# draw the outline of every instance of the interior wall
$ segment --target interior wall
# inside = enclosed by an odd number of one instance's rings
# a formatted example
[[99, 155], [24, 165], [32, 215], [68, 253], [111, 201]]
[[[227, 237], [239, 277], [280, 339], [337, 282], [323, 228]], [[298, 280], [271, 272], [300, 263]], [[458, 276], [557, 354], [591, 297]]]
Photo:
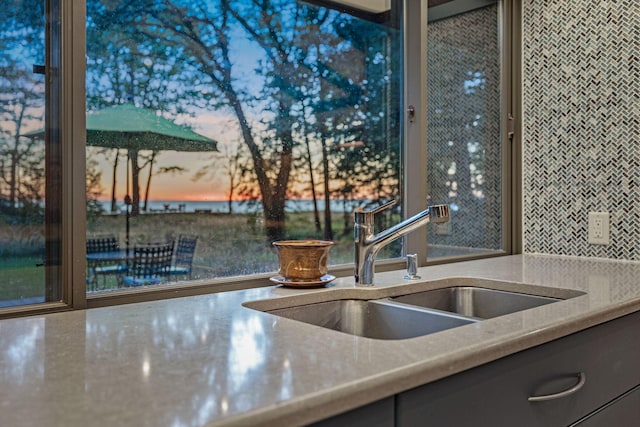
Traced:
[[[524, 252], [634, 260], [640, 260], [640, 25], [640, 2], [633, 0], [602, 1], [598, 0], [526, 0], [522, 2], [523, 12], [523, 170]], [[592, 245], [586, 240], [589, 211], [609, 211], [611, 245]]]

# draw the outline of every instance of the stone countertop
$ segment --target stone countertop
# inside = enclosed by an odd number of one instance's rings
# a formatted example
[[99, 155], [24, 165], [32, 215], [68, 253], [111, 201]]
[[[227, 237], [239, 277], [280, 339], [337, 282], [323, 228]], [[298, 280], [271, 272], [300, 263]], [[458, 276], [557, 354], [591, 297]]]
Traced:
[[[3, 427], [26, 426], [219, 426], [299, 425], [316, 421], [586, 328], [640, 310], [640, 263], [546, 256], [525, 255], [504, 257], [420, 268], [421, 282], [403, 281], [403, 270], [376, 274], [376, 288], [355, 288], [351, 278], [337, 279], [329, 288], [300, 290], [276, 286], [0, 321], [0, 407]], [[426, 289], [451, 277], [483, 278], [507, 282], [509, 290], [529, 292], [533, 289], [561, 296], [567, 290], [585, 293], [571, 299], [416, 338], [400, 340], [377, 340], [353, 336], [271, 315], [241, 305], [247, 302], [268, 299], [264, 304], [277, 306], [288, 300], [326, 300], [353, 295], [374, 295], [404, 285]]]

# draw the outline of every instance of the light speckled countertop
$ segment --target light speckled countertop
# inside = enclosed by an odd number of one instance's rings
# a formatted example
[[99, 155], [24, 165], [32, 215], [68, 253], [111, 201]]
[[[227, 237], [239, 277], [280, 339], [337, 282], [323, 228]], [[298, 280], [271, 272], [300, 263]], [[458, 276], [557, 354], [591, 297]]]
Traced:
[[27, 426], [182, 426], [297, 425], [315, 421], [624, 315], [640, 310], [640, 263], [543, 256], [514, 256], [420, 268], [423, 280], [410, 286], [428, 288], [424, 282], [453, 277], [472, 277], [514, 282], [507, 287], [515, 291], [532, 291], [531, 285], [548, 294], [563, 294], [555, 288], [585, 292], [583, 296], [417, 338], [390, 341], [361, 338], [278, 317], [242, 306], [243, 302], [303, 295], [297, 299], [331, 300], [336, 293], [382, 292], [387, 287], [407, 284], [401, 271], [376, 274], [377, 289], [354, 289], [352, 278], [337, 279], [332, 287], [309, 290], [288, 289], [278, 286], [0, 321], [0, 406], [2, 427]]

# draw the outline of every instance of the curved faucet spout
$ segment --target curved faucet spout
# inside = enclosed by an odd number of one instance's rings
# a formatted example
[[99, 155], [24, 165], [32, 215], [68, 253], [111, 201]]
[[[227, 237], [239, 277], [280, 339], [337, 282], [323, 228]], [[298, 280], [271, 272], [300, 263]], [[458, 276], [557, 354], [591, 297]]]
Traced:
[[393, 241], [430, 222], [443, 223], [450, 220], [449, 205], [434, 205], [396, 225], [374, 236], [374, 214], [395, 204], [393, 200], [372, 211], [365, 211], [357, 208], [354, 214], [354, 240], [355, 261], [354, 273], [356, 286], [372, 286], [373, 282], [375, 258], [379, 250]]

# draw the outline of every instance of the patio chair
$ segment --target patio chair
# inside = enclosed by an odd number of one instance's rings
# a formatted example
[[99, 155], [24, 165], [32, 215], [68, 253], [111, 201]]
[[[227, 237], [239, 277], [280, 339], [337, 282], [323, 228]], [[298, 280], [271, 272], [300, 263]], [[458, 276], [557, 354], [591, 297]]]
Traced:
[[[105, 261], [103, 262], [96, 262], [88, 263], [88, 273], [87, 282], [92, 290], [97, 289], [97, 278], [102, 276], [102, 287], [106, 287], [107, 276], [112, 275], [118, 277], [125, 273], [127, 269], [127, 265], [118, 263], [115, 261]], [[89, 238], [86, 241], [86, 253], [90, 254], [112, 252], [116, 252], [120, 250], [116, 236], [110, 235], [97, 237]]]
[[191, 279], [192, 265], [198, 238], [197, 236], [189, 235], [183, 235], [181, 234], [178, 239], [174, 256], [173, 262], [170, 268], [169, 273], [171, 277], [183, 276], [188, 279]]
[[106, 252], [115, 251], [119, 250], [119, 246], [116, 237], [112, 235], [90, 238], [86, 239], [86, 253], [90, 254], [91, 253]]
[[133, 250], [133, 260], [129, 270], [122, 280], [122, 285], [129, 287], [147, 285], [158, 284], [168, 280], [169, 271], [173, 255], [174, 245], [174, 241], [168, 243], [155, 245], [135, 246]]

